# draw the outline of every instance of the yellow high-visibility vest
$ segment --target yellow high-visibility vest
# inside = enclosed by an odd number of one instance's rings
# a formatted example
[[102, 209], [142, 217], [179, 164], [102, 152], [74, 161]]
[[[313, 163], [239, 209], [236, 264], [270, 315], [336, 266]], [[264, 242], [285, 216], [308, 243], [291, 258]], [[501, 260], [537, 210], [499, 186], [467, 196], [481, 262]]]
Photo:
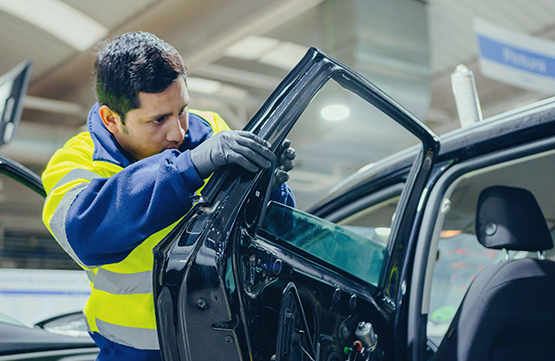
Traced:
[[[92, 291], [84, 309], [89, 330], [95, 332], [114, 342], [139, 349], [159, 350], [152, 290], [153, 248], [174, 228], [178, 221], [148, 237], [125, 258], [120, 262], [98, 266], [86, 265], [80, 260], [73, 250], [65, 232], [65, 221], [68, 210], [78, 194], [88, 186], [92, 179], [111, 177], [123, 169], [121, 166], [105, 161], [93, 161], [94, 144], [89, 132], [83, 132], [70, 139], [51, 159], [42, 177], [47, 196], [43, 212], [43, 221], [58, 242], [64, 249], [86, 272], [89, 278]], [[229, 130], [227, 124], [216, 113], [191, 110], [189, 112], [198, 115], [209, 123], [214, 134], [222, 130]]]

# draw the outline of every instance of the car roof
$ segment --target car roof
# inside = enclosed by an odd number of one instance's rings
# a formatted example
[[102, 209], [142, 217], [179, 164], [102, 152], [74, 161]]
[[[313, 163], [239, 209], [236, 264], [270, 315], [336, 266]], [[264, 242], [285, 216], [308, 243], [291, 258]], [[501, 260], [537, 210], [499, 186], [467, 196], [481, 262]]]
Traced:
[[[447, 133], [440, 135], [441, 147], [436, 164], [451, 159], [463, 160], [496, 150], [505, 148], [548, 136], [555, 135], [555, 96], [541, 101], [490, 117], [469, 127], [456, 129]], [[311, 213], [323, 208], [328, 203], [380, 178], [384, 178], [394, 174], [407, 174], [420, 149], [420, 145], [415, 145], [362, 168], [357, 172], [344, 180], [331, 190], [325, 198], [309, 209]]]

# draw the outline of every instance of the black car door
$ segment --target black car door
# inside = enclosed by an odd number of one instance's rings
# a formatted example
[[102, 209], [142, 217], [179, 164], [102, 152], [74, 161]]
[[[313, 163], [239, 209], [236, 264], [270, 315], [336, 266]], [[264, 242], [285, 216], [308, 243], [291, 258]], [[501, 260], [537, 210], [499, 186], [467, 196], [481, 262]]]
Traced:
[[[160, 344], [164, 360], [327, 360], [354, 359], [359, 354], [380, 359], [391, 357], [404, 338], [403, 304], [414, 229], [420, 215], [419, 205], [426, 197], [425, 186], [439, 149], [439, 139], [419, 121], [379, 89], [346, 66], [313, 47], [277, 88], [245, 128], [270, 141], [274, 152], [279, 153], [281, 144], [301, 114], [326, 82], [332, 80], [388, 116], [417, 137], [423, 146], [405, 180], [405, 185], [397, 204], [388, 243], [382, 244], [372, 242], [358, 234], [293, 208], [270, 201], [273, 168], [253, 174], [235, 166], [216, 171], [191, 210], [155, 250], [154, 292]], [[376, 348], [376, 333], [380, 340]]]

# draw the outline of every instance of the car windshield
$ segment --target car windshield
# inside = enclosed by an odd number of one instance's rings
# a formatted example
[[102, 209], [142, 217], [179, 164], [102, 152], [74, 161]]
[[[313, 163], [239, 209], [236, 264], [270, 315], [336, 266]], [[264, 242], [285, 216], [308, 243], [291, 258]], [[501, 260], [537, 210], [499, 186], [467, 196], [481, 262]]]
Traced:
[[374, 233], [369, 228], [364, 228], [365, 236], [316, 217], [309, 214], [276, 202], [270, 202], [265, 218], [261, 227], [262, 230], [331, 264], [377, 287], [385, 256], [386, 248], [384, 243], [379, 241]]

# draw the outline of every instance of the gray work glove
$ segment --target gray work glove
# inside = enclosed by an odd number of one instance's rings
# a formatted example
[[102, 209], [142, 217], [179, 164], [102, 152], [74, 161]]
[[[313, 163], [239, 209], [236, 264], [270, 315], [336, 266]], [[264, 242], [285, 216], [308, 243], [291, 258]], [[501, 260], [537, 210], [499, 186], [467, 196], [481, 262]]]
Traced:
[[277, 157], [276, 163], [276, 167], [274, 171], [274, 178], [272, 184], [272, 190], [276, 189], [289, 179], [289, 174], [288, 172], [294, 168], [294, 160], [296, 156], [295, 149], [290, 147], [292, 141], [285, 139], [281, 146], [281, 153]]
[[190, 152], [191, 159], [201, 178], [206, 178], [217, 169], [228, 164], [237, 164], [252, 172], [256, 172], [261, 168], [269, 168], [274, 157], [268, 142], [250, 132], [242, 131], [221, 131], [206, 140]]

